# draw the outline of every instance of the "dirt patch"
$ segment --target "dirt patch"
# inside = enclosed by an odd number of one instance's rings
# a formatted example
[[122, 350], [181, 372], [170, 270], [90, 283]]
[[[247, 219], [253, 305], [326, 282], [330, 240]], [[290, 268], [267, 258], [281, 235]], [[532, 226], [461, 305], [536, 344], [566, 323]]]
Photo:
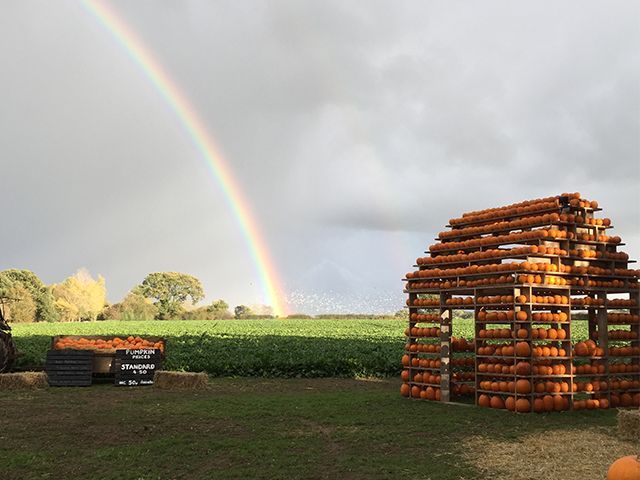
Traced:
[[622, 456], [640, 453], [640, 446], [637, 442], [625, 441], [611, 435], [611, 428], [586, 428], [578, 431], [551, 430], [522, 436], [519, 440], [509, 441], [499, 441], [483, 436], [473, 436], [464, 440], [464, 455], [476, 468], [492, 477], [509, 478], [513, 480], [539, 480], [543, 478], [563, 478], [567, 479], [590, 478], [604, 478], [611, 463]]

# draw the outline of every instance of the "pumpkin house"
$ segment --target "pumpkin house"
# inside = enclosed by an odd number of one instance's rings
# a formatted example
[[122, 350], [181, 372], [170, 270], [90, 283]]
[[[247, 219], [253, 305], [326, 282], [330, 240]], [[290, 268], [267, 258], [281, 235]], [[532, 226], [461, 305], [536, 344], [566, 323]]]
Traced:
[[[597, 202], [583, 199], [579, 193], [565, 194], [510, 205], [466, 213], [449, 221], [448, 229], [439, 233], [437, 240], [404, 278], [409, 317], [403, 363], [401, 394], [407, 397], [438, 401], [474, 400], [477, 406], [505, 409], [521, 413], [640, 406], [640, 293], [638, 279], [640, 271], [629, 268], [629, 256], [619, 249], [624, 245], [620, 237], [611, 235], [612, 221], [598, 216], [601, 210]], [[474, 335], [464, 339], [451, 333], [465, 322], [468, 330], [470, 320], [459, 319], [462, 311], [472, 312]]]

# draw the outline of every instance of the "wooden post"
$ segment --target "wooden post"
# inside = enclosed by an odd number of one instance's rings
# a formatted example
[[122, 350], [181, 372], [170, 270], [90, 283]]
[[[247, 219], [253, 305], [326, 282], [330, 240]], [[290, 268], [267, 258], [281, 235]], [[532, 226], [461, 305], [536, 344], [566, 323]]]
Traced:
[[[595, 314], [595, 324], [597, 328], [598, 335], [597, 344], [604, 352], [603, 358], [601, 361], [604, 365], [605, 369], [604, 375], [608, 384], [611, 380], [609, 377], [609, 353], [608, 330], [608, 311], [606, 307], [607, 301], [607, 292], [598, 292], [595, 297], [598, 299], [604, 300], [604, 306], [598, 305]], [[606, 396], [607, 400], [610, 400], [610, 388], [609, 388]]]
[[440, 369], [441, 381], [441, 401], [446, 402], [450, 402], [450, 387], [451, 367], [450, 363], [451, 355], [451, 309], [447, 309], [441, 312], [440, 319], [440, 355], [441, 365]]

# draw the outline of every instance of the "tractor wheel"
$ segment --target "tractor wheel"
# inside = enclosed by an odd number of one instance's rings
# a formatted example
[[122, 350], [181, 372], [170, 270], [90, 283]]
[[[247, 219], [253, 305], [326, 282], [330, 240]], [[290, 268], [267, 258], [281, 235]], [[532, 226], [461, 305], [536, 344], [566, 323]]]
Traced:
[[0, 332], [0, 373], [6, 372], [10, 370], [13, 364], [16, 354], [16, 349], [15, 344], [11, 336], [3, 332]]

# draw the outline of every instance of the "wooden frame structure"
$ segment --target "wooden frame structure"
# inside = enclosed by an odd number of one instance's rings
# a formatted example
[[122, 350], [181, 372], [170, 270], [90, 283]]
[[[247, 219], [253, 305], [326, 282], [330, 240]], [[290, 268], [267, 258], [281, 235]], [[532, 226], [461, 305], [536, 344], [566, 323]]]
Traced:
[[[598, 204], [575, 193], [527, 201], [503, 207], [467, 213], [449, 222], [449, 230], [441, 232], [425, 257], [418, 258], [415, 267], [405, 278], [409, 318], [401, 393], [408, 397], [446, 401], [469, 397], [478, 405], [520, 412], [640, 406], [640, 293], [638, 279], [640, 271], [629, 269], [629, 256], [620, 250], [621, 238], [607, 234], [612, 227], [610, 220], [597, 218]], [[467, 340], [451, 337], [456, 310], [473, 311], [476, 337]], [[576, 329], [588, 333], [588, 339], [577, 340]]]

